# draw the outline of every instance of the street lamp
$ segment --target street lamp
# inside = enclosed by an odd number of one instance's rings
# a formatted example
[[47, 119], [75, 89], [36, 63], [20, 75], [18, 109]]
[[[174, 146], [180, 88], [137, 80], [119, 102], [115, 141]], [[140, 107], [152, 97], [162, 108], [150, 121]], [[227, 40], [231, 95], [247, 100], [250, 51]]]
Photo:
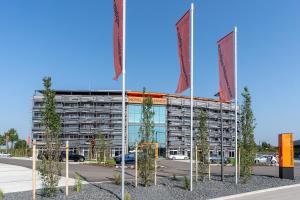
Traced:
[[223, 113], [222, 102], [220, 98], [220, 92], [219, 92], [213, 96], [219, 97], [220, 105], [220, 111], [221, 127], [221, 181], [224, 181], [224, 161], [223, 146]]

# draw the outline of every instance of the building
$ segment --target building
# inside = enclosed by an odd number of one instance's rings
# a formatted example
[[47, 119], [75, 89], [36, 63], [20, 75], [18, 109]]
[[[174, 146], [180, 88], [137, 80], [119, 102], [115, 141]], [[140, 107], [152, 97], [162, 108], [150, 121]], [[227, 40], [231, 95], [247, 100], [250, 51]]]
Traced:
[[[112, 156], [121, 154], [122, 118], [122, 95], [121, 91], [70, 91], [56, 90], [56, 99], [57, 111], [61, 117], [61, 137], [63, 144], [68, 140], [72, 150], [77, 149], [83, 155], [88, 155], [90, 141], [98, 133], [104, 134], [106, 140], [110, 147]], [[154, 124], [154, 134], [155, 139], [159, 144], [159, 155], [165, 157], [171, 154], [180, 154], [189, 155], [190, 151], [190, 98], [183, 96], [159, 93], [146, 93], [153, 98]], [[207, 114], [207, 123], [209, 134], [209, 141], [211, 154], [220, 154], [220, 140], [221, 131], [220, 116], [220, 102], [214, 99], [198, 98], [194, 98], [194, 135], [198, 133], [198, 124], [199, 108], [203, 109]], [[135, 144], [139, 139], [139, 132], [143, 94], [142, 92], [136, 92], [126, 91], [126, 146], [127, 152], [133, 149]], [[223, 117], [224, 153], [226, 157], [234, 157], [235, 125], [235, 104], [223, 103]], [[41, 123], [43, 104], [43, 91], [36, 91], [33, 97], [32, 130], [32, 138], [37, 140], [37, 147], [39, 150], [43, 149], [43, 133], [44, 129]]]

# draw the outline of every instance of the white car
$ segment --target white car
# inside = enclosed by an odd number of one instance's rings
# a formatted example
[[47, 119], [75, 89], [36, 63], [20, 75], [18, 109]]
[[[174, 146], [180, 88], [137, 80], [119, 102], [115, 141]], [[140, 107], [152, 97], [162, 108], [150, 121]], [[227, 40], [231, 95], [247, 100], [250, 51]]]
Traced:
[[3, 157], [1, 158], [6, 158], [12, 156], [10, 154], [6, 153], [0, 153], [0, 158]]
[[170, 154], [169, 159], [176, 160], [187, 160], [188, 158], [188, 156], [182, 155], [171, 155]]
[[278, 161], [276, 157], [272, 155], [260, 155], [262, 156], [257, 156], [255, 159], [255, 164], [270, 164], [274, 165], [278, 163]]
[[257, 156], [255, 159], [255, 164], [266, 164], [267, 162], [267, 156], [261, 155], [262, 156]]

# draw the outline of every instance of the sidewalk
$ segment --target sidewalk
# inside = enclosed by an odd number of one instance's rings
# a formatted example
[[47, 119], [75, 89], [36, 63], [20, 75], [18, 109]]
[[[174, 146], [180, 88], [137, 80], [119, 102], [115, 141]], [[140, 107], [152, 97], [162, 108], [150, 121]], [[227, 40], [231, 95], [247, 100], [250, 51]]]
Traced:
[[[26, 191], [32, 190], [32, 170], [24, 167], [12, 165], [4, 164], [0, 163], [0, 189], [2, 189], [4, 193], [8, 193]], [[37, 172], [37, 189], [41, 189], [42, 188], [42, 184], [40, 176], [39, 176]], [[58, 186], [65, 186], [65, 178], [61, 177], [60, 181]], [[75, 179], [73, 179], [69, 178], [69, 184], [70, 186], [75, 184]]]
[[273, 188], [245, 193], [223, 197], [217, 198], [212, 200], [289, 200], [296, 199], [300, 198], [298, 197], [300, 189], [300, 184], [296, 184], [294, 185], [290, 185], [281, 187]]

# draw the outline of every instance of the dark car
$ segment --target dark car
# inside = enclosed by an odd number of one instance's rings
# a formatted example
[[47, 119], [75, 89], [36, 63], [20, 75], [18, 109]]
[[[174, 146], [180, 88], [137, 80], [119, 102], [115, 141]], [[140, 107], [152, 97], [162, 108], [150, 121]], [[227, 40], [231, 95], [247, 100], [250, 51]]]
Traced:
[[[77, 154], [73, 152], [69, 152], [69, 160], [72, 160], [76, 162], [80, 161], [78, 162], [83, 162], [85, 161], [85, 157], [81, 155]], [[60, 161], [65, 161], [66, 157], [66, 152], [62, 152], [60, 157]]]
[[[210, 158], [210, 163], [215, 164], [220, 164], [221, 162], [221, 156], [219, 155], [212, 155]], [[224, 164], [227, 164], [228, 162], [228, 160], [225, 156], [224, 158]]]
[[[49, 156], [46, 152], [42, 152], [40, 153], [39, 153], [37, 157], [39, 160], [43, 160], [44, 159], [48, 160]], [[52, 159], [56, 158], [55, 157], [54, 153], [52, 153]]]
[[[135, 164], [135, 153], [127, 153], [129, 154], [125, 154], [125, 164], [131, 165]], [[122, 155], [118, 155], [120, 156], [117, 156], [114, 158], [116, 162], [116, 164], [121, 164], [122, 160]]]

